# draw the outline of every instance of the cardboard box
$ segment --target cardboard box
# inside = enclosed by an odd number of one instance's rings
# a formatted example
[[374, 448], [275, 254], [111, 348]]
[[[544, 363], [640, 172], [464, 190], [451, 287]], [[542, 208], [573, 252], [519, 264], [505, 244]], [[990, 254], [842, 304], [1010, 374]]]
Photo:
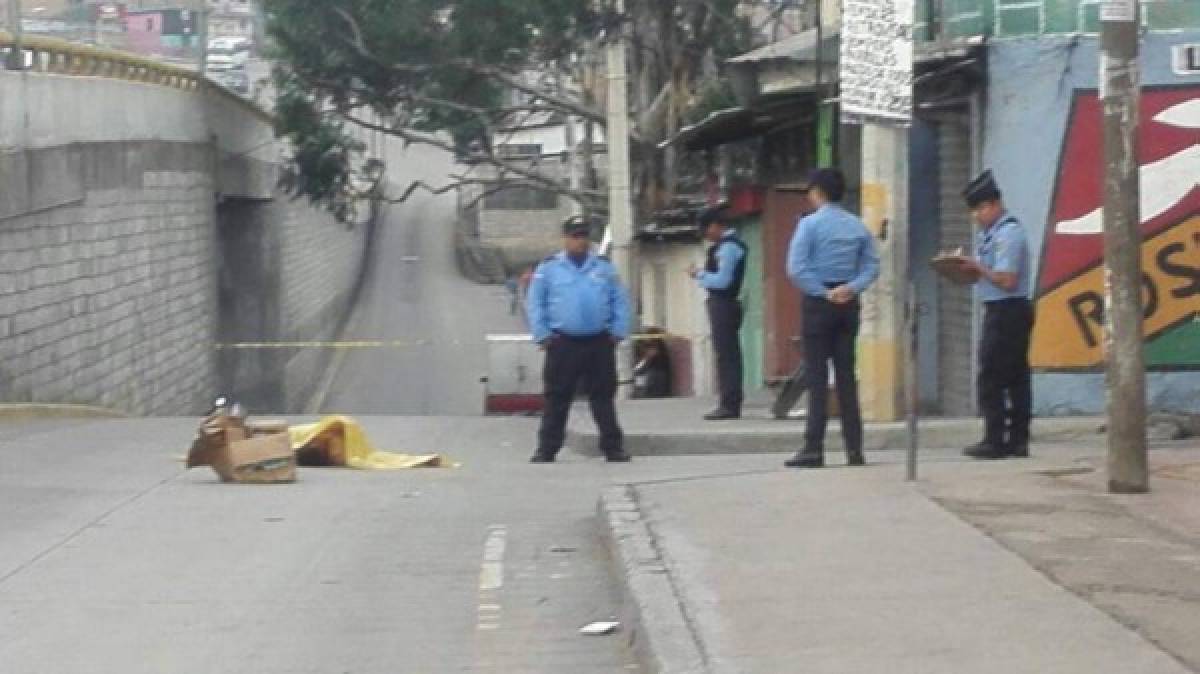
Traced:
[[234, 441], [215, 453], [212, 466], [222, 481], [231, 482], [263, 484], [268, 483], [287, 483], [296, 481], [296, 462], [288, 434], [283, 432]]
[[211, 466], [222, 481], [259, 484], [295, 482], [296, 478], [296, 459], [291, 447], [290, 437], [285, 423], [271, 422], [245, 426], [240, 420], [220, 416], [207, 418], [202, 426], [188, 456], [187, 467]]
[[288, 421], [268, 419], [269, 420], [248, 420], [245, 425], [248, 437], [255, 437], [280, 433], [287, 433], [289, 429]]
[[187, 467], [212, 466], [219, 452], [223, 451], [226, 446], [232, 442], [246, 439], [248, 435], [247, 431], [238, 421], [225, 417], [210, 417], [202, 423], [197, 436], [188, 454]]

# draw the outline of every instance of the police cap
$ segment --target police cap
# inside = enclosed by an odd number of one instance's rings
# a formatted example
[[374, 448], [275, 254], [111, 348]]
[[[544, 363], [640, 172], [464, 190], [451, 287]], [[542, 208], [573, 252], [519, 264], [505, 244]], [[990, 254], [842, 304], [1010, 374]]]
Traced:
[[581, 216], [573, 216], [563, 222], [563, 234], [567, 236], [580, 235], [590, 235], [591, 231], [591, 227], [588, 221]]
[[983, 172], [972, 180], [963, 191], [963, 196], [969, 208], [973, 209], [986, 202], [1000, 199], [1002, 194], [990, 169]]
[[702, 236], [709, 226], [714, 223], [727, 224], [731, 215], [729, 204], [726, 202], [722, 202], [704, 209], [697, 215], [696, 226]]

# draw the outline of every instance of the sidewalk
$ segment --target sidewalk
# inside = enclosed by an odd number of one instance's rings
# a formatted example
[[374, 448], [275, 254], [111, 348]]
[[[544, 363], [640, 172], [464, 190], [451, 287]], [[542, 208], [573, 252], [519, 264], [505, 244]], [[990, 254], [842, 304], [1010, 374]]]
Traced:
[[[1200, 623], [1200, 449], [1156, 450], [1156, 491], [1147, 496], [1111, 497], [1097, 488], [1103, 466], [1103, 442], [1034, 447], [1034, 460], [971, 463], [948, 451], [924, 453], [923, 481], [904, 484], [900, 455], [874, 455], [866, 469], [832, 468], [813, 471], [775, 471], [687, 480], [647, 482], [609, 489], [599, 502], [616, 563], [626, 582], [628, 616], [644, 661], [660, 672], [962, 673], [1183, 673], [1200, 664], [1200, 647], [1194, 644]], [[756, 467], [763, 457], [746, 457]]]
[[[716, 406], [714, 400], [707, 398], [665, 398], [620, 401], [618, 415], [626, 435], [626, 450], [635, 455], [727, 454], [783, 452], [796, 452], [802, 444], [805, 422], [802, 416], [783, 420], [771, 418], [766, 399], [749, 401], [740, 420], [708, 422], [701, 418]], [[920, 447], [961, 448], [979, 441], [982, 433], [982, 420], [976, 419], [922, 418], [920, 425]], [[1042, 442], [1097, 438], [1104, 419], [1096, 417], [1056, 417], [1035, 419], [1033, 425], [1034, 440]], [[573, 407], [568, 427], [567, 444], [575, 450], [589, 454], [598, 454], [598, 434], [585, 402]], [[866, 450], [907, 448], [908, 444], [905, 422], [866, 423], [864, 441]], [[844, 450], [837, 418], [829, 420], [826, 437], [826, 448], [836, 454]]]

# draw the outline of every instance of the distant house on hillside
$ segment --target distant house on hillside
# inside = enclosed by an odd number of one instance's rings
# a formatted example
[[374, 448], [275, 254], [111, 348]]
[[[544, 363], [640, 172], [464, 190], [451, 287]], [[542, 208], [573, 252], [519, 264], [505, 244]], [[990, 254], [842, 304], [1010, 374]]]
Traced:
[[[460, 192], [461, 215], [471, 231], [483, 245], [499, 248], [513, 268], [535, 261], [559, 247], [560, 224], [566, 219], [582, 211], [580, 205], [568, 196], [529, 185], [503, 186], [506, 181], [519, 182], [520, 178], [476, 157], [467, 156], [463, 161], [470, 166], [469, 176], [482, 182], [465, 188]], [[607, 168], [603, 129], [594, 126], [591, 139], [592, 168], [586, 166], [586, 130], [584, 121], [558, 112], [540, 111], [514, 114], [490, 139], [495, 156], [510, 164], [538, 171], [542, 175], [553, 177], [565, 186], [586, 184], [589, 173], [603, 179]], [[513, 91], [513, 102], [518, 105], [527, 102], [527, 96]]]

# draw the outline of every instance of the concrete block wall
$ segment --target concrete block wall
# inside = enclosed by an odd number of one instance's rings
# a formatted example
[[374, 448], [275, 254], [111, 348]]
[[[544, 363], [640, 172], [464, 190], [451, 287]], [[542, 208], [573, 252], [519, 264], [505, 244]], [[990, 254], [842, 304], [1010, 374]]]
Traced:
[[140, 415], [199, 415], [219, 391], [245, 391], [256, 401], [255, 412], [294, 412], [310, 396], [328, 361], [329, 350], [283, 350], [243, 353], [217, 349], [226, 342], [332, 339], [348, 313], [363, 267], [369, 228], [338, 225], [323, 211], [274, 191], [280, 149], [266, 115], [225, 97], [125, 80], [0, 71], [0, 402], [90, 403]]
[[562, 223], [573, 214], [567, 199], [560, 199], [560, 208], [552, 210], [481, 210], [479, 217], [480, 243], [500, 249], [512, 265], [517, 266], [533, 263], [562, 248]]
[[0, 214], [0, 402], [39, 402], [101, 405], [135, 414], [195, 413], [202, 408], [214, 385], [215, 286], [211, 150], [208, 146], [177, 143], [94, 143], [0, 154], [0, 172], [9, 186], [39, 185], [23, 192], [36, 195], [49, 185], [57, 185], [61, 203], [50, 205], [29, 202]]
[[[335, 339], [349, 316], [367, 263], [368, 248], [375, 223], [373, 218], [367, 217], [354, 224], [336, 223], [332, 217], [301, 202], [281, 198], [276, 201], [278, 216], [272, 218], [273, 225], [282, 228], [280, 250], [282, 285], [282, 316], [285, 339], [301, 341], [319, 341]], [[288, 410], [300, 410], [313, 392], [333, 353], [329, 350], [307, 349], [294, 352], [286, 363], [285, 403]]]
[[[295, 342], [319, 342], [335, 339], [349, 316], [363, 273], [374, 220], [348, 226], [304, 202], [279, 195], [273, 200], [225, 199], [217, 208], [219, 341], [224, 344]], [[297, 348], [225, 349], [220, 352], [218, 369], [221, 390], [235, 396], [255, 412], [304, 412], [334, 354], [331, 349], [310, 346]]]

